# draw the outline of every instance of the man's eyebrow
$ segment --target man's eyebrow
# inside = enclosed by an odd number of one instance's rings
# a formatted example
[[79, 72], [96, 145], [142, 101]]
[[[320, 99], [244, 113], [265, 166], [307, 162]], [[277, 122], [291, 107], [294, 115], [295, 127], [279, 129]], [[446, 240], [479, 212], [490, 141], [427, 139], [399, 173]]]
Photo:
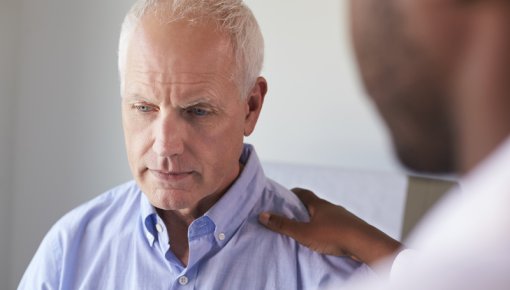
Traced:
[[187, 102], [183, 102], [183, 103], [177, 106], [183, 109], [188, 108], [199, 105], [205, 105], [213, 107], [217, 107], [217, 106], [213, 100], [211, 98], [203, 97], [204, 98], [199, 98], [191, 100]]

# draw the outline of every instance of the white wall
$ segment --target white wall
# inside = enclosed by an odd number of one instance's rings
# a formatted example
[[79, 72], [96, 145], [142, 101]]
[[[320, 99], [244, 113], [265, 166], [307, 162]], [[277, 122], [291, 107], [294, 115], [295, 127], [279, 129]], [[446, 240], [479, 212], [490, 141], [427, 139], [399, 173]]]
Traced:
[[0, 105], [0, 262], [0, 289], [6, 289], [10, 282], [10, 269], [9, 265], [10, 257], [10, 244], [11, 238], [10, 234], [11, 212], [11, 200], [12, 194], [11, 188], [13, 159], [11, 157], [12, 150], [13, 128], [12, 114], [14, 102], [14, 96], [15, 84], [14, 86], [15, 56], [15, 32], [16, 28], [12, 24], [17, 15], [18, 9], [15, 1], [0, 1]]
[[302, 163], [308, 163], [374, 170], [394, 171], [398, 168], [393, 158], [381, 123], [361, 88], [351, 52], [347, 18], [347, 1], [325, 0], [311, 2], [302, 0], [247, 0], [259, 21], [266, 40], [266, 61], [264, 73], [269, 83], [269, 91], [258, 127], [250, 141], [257, 145], [257, 149], [262, 158], [274, 161], [284, 161]]
[[58, 218], [76, 205], [129, 178], [129, 173], [124, 155], [120, 118], [120, 103], [116, 66], [117, 38], [121, 21], [131, 1], [75, 0], [23, 0], [20, 23], [21, 34], [17, 105], [15, 120], [17, 125], [15, 141], [15, 167], [13, 204], [11, 265], [13, 270], [13, 279], [10, 289], [14, 289], [43, 236]]
[[[0, 105], [0, 109], [12, 111], [15, 125], [12, 195], [1, 195], [12, 201], [6, 207], [2, 200], [1, 212], [5, 214], [4, 207], [13, 208], [7, 223], [12, 224], [10, 235], [12, 243], [10, 248], [12, 275], [9, 289], [14, 289], [43, 235], [61, 215], [80, 203], [130, 177], [124, 153], [120, 119], [119, 98], [116, 68], [116, 45], [121, 20], [132, 0], [101, 0], [18, 0], [22, 14], [18, 20], [20, 35], [18, 54], [17, 95], [15, 99], [15, 111]], [[270, 89], [256, 134], [248, 140], [255, 144], [262, 159], [387, 171], [395, 171], [396, 167], [389, 152], [383, 129], [360, 89], [350, 52], [346, 30], [344, 1], [328, 0], [313, 2], [302, 0], [247, 0], [259, 20], [266, 38], [267, 56], [264, 74], [269, 81]], [[1, 150], [0, 157], [10, 155]], [[2, 141], [11, 139], [2, 137]]]

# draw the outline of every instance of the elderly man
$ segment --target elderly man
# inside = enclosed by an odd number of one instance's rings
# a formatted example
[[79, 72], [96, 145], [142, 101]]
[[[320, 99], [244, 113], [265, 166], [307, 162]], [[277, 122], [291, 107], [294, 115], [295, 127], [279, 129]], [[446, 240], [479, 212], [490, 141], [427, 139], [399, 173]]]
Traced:
[[263, 210], [278, 212], [303, 221], [308, 219], [307, 211], [294, 195], [265, 177], [253, 147], [243, 144], [243, 137], [253, 132], [267, 89], [266, 81], [259, 76], [263, 57], [263, 40], [256, 21], [248, 8], [239, 0], [169, 0], [165, 1], [138, 1], [127, 16], [122, 28], [119, 47], [119, 65], [121, 80], [123, 125], [129, 163], [135, 180], [115, 188], [72, 211], [57, 222], [45, 238], [23, 277], [18, 289], [315, 289], [331, 281], [341, 284], [355, 272], [364, 272], [365, 266], [348, 258], [328, 257], [313, 252], [289, 238], [276, 235], [257, 223], [257, 213]]
[[[414, 234], [409, 244], [416, 252], [406, 250], [398, 254], [385, 269], [392, 279], [360, 285], [358, 289], [464, 289], [510, 289], [510, 83], [510, 0], [473, 0], [469, 1], [447, 0], [352, 0], [353, 34], [357, 56], [365, 85], [390, 129], [399, 158], [408, 167], [417, 170], [433, 172], [455, 172], [462, 175], [463, 192], [453, 192], [434, 209]], [[305, 244], [322, 252], [339, 255], [348, 252], [367, 262], [378, 259], [391, 250], [373, 251], [370, 245], [379, 244], [387, 238], [365, 226], [362, 222], [343, 209], [330, 204], [306, 192], [299, 192], [304, 202], [313, 210], [312, 223], [298, 223], [265, 213], [260, 220], [272, 229], [291, 235]], [[346, 236], [352, 239], [339, 238]]]

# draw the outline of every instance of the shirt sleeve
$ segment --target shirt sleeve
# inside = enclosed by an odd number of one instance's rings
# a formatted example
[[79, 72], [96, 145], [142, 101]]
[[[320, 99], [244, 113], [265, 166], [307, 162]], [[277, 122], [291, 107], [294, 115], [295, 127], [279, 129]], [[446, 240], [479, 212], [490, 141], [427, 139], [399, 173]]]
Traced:
[[45, 237], [31, 261], [22, 278], [18, 286], [18, 290], [31, 290], [35, 289], [48, 290], [55, 290], [60, 289], [59, 283], [61, 270], [61, 266], [62, 248], [59, 242], [57, 231], [53, 228]]

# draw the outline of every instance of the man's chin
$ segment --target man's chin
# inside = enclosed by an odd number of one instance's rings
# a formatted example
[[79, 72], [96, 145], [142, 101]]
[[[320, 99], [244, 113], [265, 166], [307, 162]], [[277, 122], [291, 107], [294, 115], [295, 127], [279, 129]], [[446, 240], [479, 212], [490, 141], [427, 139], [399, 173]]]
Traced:
[[181, 189], [159, 188], [155, 188], [149, 192], [144, 192], [152, 205], [156, 208], [163, 210], [183, 210], [191, 207], [191, 201], [189, 200], [191, 193], [187, 190]]

